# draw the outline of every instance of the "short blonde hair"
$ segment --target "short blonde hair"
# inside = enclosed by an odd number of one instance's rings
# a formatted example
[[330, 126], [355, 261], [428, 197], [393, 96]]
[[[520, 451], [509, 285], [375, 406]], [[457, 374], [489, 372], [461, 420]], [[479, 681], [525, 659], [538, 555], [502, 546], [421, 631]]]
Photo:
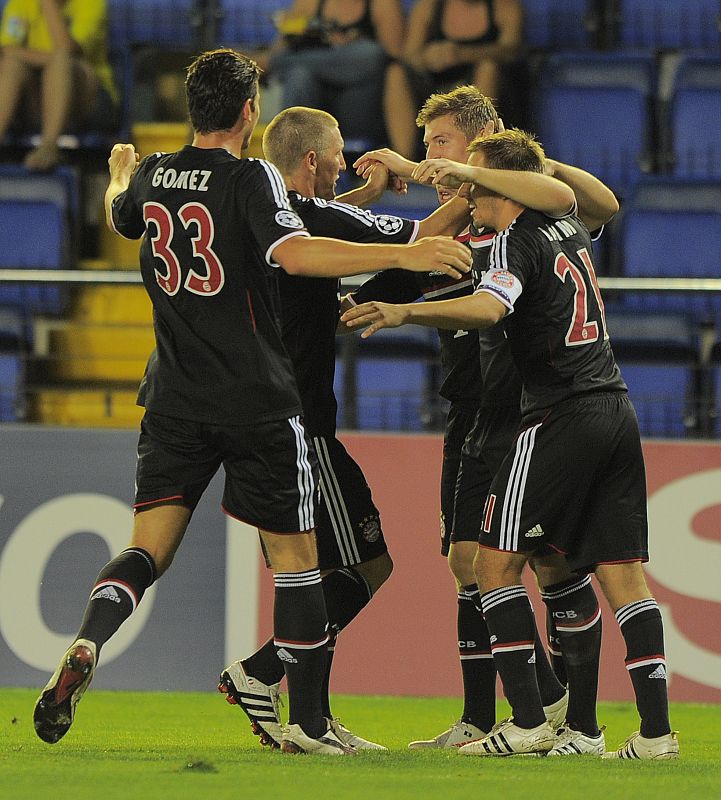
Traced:
[[484, 137], [478, 136], [472, 141], [467, 150], [470, 154], [482, 152], [486, 166], [491, 168], [544, 173], [545, 154], [543, 148], [533, 135], [518, 129], [510, 129]]
[[282, 174], [288, 174], [294, 170], [310, 150], [321, 152], [329, 145], [329, 133], [338, 126], [337, 120], [330, 114], [324, 111], [300, 106], [285, 109], [276, 115], [266, 128], [263, 135], [263, 151], [267, 159], [277, 166]]
[[416, 121], [417, 126], [421, 127], [442, 116], [451, 115], [457, 128], [463, 132], [468, 142], [480, 134], [489, 122], [498, 123], [498, 115], [491, 99], [481, 93], [479, 89], [472, 85], [464, 85], [456, 88], [449, 92], [432, 94], [425, 102], [419, 112]]

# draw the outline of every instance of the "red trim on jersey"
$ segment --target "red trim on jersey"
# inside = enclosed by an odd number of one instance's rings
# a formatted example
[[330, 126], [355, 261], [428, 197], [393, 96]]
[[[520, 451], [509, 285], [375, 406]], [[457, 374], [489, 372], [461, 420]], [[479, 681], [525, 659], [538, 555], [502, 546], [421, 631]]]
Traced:
[[170, 496], [164, 498], [160, 498], [152, 500], [134, 504], [133, 507], [134, 509], [138, 510], [151, 505], [157, 504], [164, 503], [174, 500], [182, 500], [184, 499], [183, 495], [176, 495]]
[[508, 552], [506, 551], [501, 551], [499, 547], [495, 547], [490, 545], [486, 545], [479, 543], [478, 546], [479, 548], [492, 550], [496, 552]]
[[496, 235], [496, 233], [488, 233], [490, 234], [474, 235], [470, 236], [471, 241], [478, 242], [492, 240]]
[[246, 295], [248, 308], [250, 315], [252, 324], [253, 332], [256, 333], [257, 329], [256, 323], [250, 290], [246, 288]]
[[[233, 514], [221, 503], [221, 511], [226, 515], [238, 521], [249, 525], [252, 527], [258, 527], [257, 523], [241, 518]], [[284, 531], [271, 531], [263, 528], [262, 531], [278, 535], [295, 535], [301, 533], [306, 533], [315, 529], [312, 527], [304, 530]]]
[[460, 243], [467, 243], [472, 239], [470, 231], [464, 231], [453, 238]]

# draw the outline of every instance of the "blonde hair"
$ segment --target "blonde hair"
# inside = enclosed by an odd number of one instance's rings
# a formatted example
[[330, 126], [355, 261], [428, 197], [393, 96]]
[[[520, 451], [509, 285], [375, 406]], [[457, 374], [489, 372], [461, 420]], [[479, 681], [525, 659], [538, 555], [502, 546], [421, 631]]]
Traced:
[[481, 152], [484, 156], [485, 166], [492, 168], [543, 173], [544, 169], [545, 155], [543, 148], [533, 135], [518, 129], [510, 129], [484, 137], [479, 136], [474, 139], [466, 150], [471, 154]]
[[491, 99], [484, 95], [474, 85], [464, 85], [456, 88], [449, 92], [432, 94], [425, 102], [419, 112], [416, 121], [417, 126], [421, 127], [442, 116], [451, 115], [457, 128], [463, 132], [468, 142], [480, 134], [489, 122], [498, 123], [498, 115]]
[[278, 113], [265, 129], [263, 136], [263, 150], [266, 158], [278, 167], [282, 174], [288, 174], [294, 170], [309, 151], [314, 150], [321, 153], [329, 144], [329, 133], [338, 126], [338, 121], [330, 114], [321, 110], [298, 106], [288, 108]]

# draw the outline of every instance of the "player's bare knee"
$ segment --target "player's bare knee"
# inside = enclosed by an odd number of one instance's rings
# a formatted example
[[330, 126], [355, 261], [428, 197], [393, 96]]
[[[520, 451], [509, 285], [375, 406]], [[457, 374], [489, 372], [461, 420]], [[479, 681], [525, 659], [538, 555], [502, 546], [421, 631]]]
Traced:
[[291, 534], [279, 534], [260, 531], [267, 556], [273, 572], [301, 572], [317, 568], [318, 560], [315, 536], [314, 531]]
[[652, 596], [647, 584], [641, 562], [631, 562], [619, 564], [607, 564], [599, 565], [596, 569], [596, 577], [609, 604], [614, 612], [625, 605], [648, 598]]
[[476, 578], [474, 567], [474, 561], [478, 548], [476, 544], [471, 542], [459, 542], [451, 545], [448, 558], [449, 567], [457, 582], [461, 586], [466, 586], [476, 583]]
[[388, 551], [375, 558], [363, 563], [356, 565], [355, 570], [362, 575], [369, 587], [371, 594], [374, 594], [388, 579], [392, 573], [393, 569], [393, 562]]
[[546, 587], [572, 579], [578, 576], [570, 568], [564, 556], [558, 555], [550, 555], [552, 556], [535, 557], [530, 560], [530, 565], [537, 577], [538, 582], [541, 587]]
[[482, 594], [498, 588], [520, 584], [522, 571], [527, 559], [525, 555], [517, 553], [510, 553], [484, 548], [478, 548], [473, 564], [476, 581]]

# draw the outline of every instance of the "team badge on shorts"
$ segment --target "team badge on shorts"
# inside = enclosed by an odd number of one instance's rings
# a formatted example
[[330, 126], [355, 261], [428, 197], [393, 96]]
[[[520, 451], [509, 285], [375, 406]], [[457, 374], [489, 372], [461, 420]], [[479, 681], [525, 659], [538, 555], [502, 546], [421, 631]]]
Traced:
[[374, 543], [379, 539], [381, 531], [379, 516], [368, 516], [361, 521], [359, 525], [363, 539], [369, 543]]
[[403, 227], [403, 220], [396, 216], [384, 215], [378, 215], [375, 219], [375, 225], [380, 232], [389, 235], [397, 234]]
[[281, 226], [293, 229], [300, 229], [304, 227], [304, 224], [302, 220], [294, 211], [282, 210], [276, 213], [275, 218], [276, 223]]

